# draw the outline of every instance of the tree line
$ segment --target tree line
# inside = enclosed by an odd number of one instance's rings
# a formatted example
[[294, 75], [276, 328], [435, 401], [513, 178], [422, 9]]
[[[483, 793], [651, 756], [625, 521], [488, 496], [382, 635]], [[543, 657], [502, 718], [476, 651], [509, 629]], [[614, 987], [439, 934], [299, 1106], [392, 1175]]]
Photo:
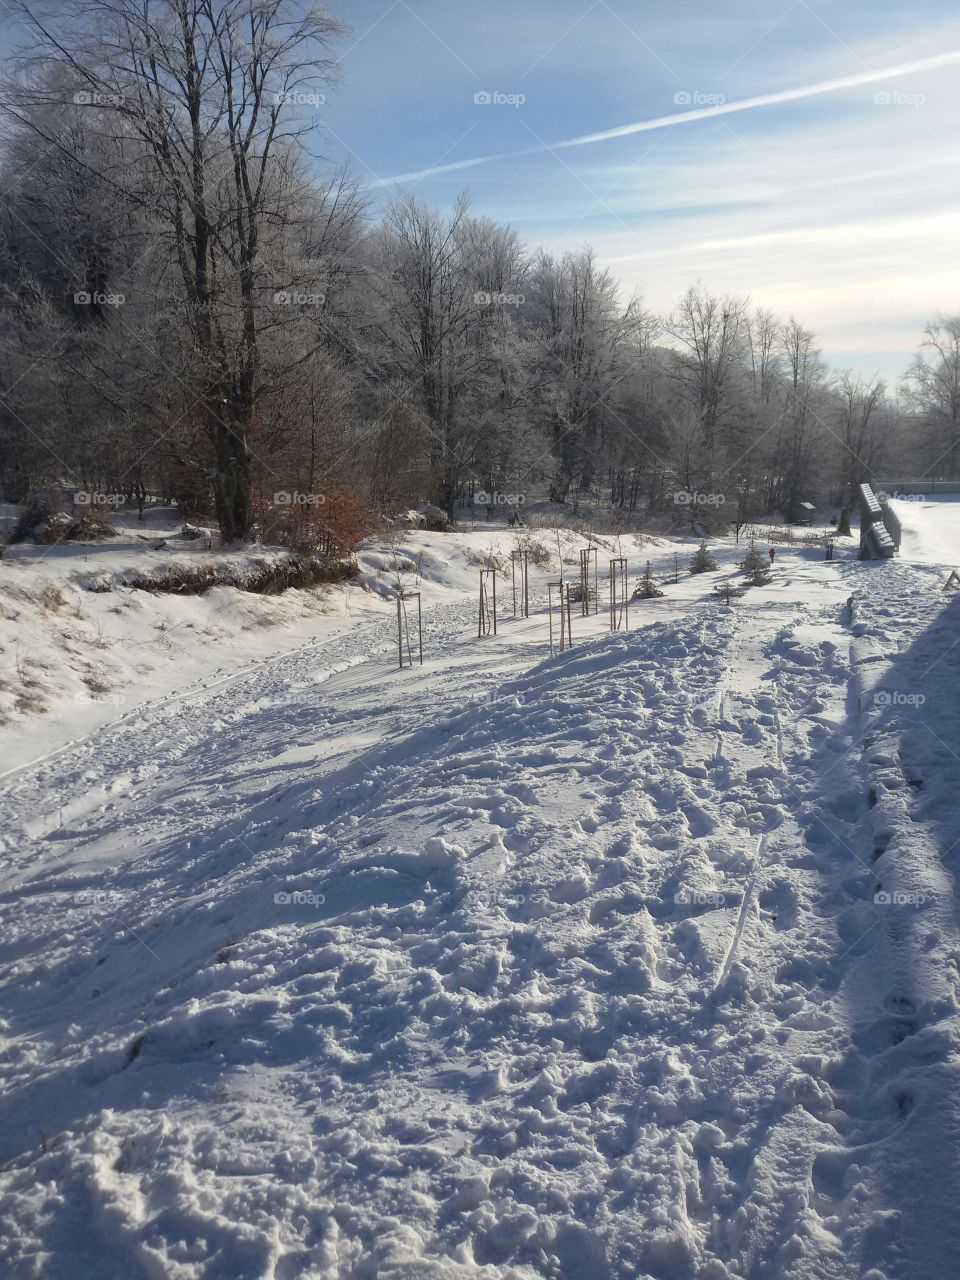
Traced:
[[803, 501], [874, 478], [883, 470], [954, 477], [960, 475], [960, 316], [934, 318], [900, 387], [828, 369], [814, 334], [800, 322], [693, 284], [664, 316], [627, 297], [588, 247], [559, 256], [524, 244], [511, 229], [474, 214], [465, 195], [446, 211], [402, 193], [376, 215], [362, 187], [346, 170], [324, 170], [311, 155], [318, 109], [335, 86], [338, 22], [301, 0], [87, 0], [82, 6], [11, 0], [30, 39], [10, 64], [1, 95], [5, 127], [0, 145], [0, 485], [12, 502], [55, 488], [174, 499], [188, 515], [215, 517], [225, 540], [268, 534], [294, 511], [326, 528], [336, 512], [391, 512], [426, 498], [450, 513], [477, 490], [544, 495], [572, 511], [601, 500], [627, 513], [661, 512], [682, 494], [692, 510], [715, 500], [742, 519], [774, 510], [796, 519]]

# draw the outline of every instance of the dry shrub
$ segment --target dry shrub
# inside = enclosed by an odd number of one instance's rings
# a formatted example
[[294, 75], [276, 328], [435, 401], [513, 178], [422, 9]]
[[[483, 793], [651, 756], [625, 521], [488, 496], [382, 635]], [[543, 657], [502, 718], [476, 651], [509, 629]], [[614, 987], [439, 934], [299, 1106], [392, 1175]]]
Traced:
[[66, 541], [94, 541], [116, 536], [108, 512], [101, 508], [76, 508], [69, 514], [59, 510], [60, 496], [53, 491], [42, 491], [30, 495], [22, 509], [9, 541], [15, 543], [30, 541], [40, 545], [54, 545]]
[[43, 607], [50, 612], [57, 612], [69, 603], [62, 586], [54, 580], [49, 580], [41, 589], [39, 598]]
[[294, 498], [306, 497], [307, 501], [278, 502], [262, 499], [260, 503], [260, 532], [263, 542], [282, 546], [305, 553], [313, 553], [323, 556], [341, 556], [350, 552], [377, 528], [377, 520], [364, 503], [359, 493], [351, 488], [338, 486], [327, 488], [322, 495], [314, 494], [301, 495], [295, 490], [289, 491]]
[[469, 566], [481, 569], [494, 569], [501, 574], [509, 571], [511, 561], [507, 557], [495, 549], [488, 552], [474, 551], [467, 552], [466, 562]]
[[516, 551], [527, 551], [529, 565], [530, 564], [537, 568], [549, 568], [552, 561], [552, 555], [546, 543], [528, 533], [519, 536], [516, 543]]
[[124, 585], [156, 594], [199, 595], [216, 586], [228, 586], [251, 593], [268, 595], [279, 594], [290, 588], [303, 589], [346, 581], [357, 575], [357, 564], [351, 560], [309, 555], [292, 555], [277, 561], [259, 560], [247, 565], [209, 563], [198, 565], [173, 565], [162, 571], [124, 576]]
[[117, 536], [117, 531], [113, 528], [108, 512], [98, 509], [83, 510], [81, 513], [73, 514], [60, 513], [52, 515], [46, 523], [33, 532], [33, 541], [39, 545], [54, 545], [68, 541], [99, 541]]
[[34, 539], [45, 530], [57, 510], [57, 505], [53, 495], [47, 492], [31, 493], [25, 501], [9, 540], [13, 544]]
[[[776, 544], [793, 545], [822, 546], [824, 541], [824, 535], [822, 531], [799, 532], [787, 526], [771, 526], [750, 525], [741, 531], [741, 541], [747, 537], [752, 537], [761, 542]], [[831, 530], [830, 537], [837, 537], [835, 530]]]
[[92, 509], [73, 514], [70, 536], [73, 540], [99, 540], [118, 536], [117, 531], [113, 525], [109, 511], [99, 509]]

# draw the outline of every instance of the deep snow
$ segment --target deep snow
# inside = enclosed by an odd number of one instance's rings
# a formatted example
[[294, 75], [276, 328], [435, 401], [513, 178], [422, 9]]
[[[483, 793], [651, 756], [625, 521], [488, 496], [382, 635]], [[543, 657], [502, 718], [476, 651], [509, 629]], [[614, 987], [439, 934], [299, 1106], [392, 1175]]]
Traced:
[[[728, 610], [711, 593], [737, 553], [721, 549], [722, 573], [666, 586], [667, 599], [633, 606], [629, 634], [604, 635], [605, 619], [574, 619], [575, 649], [547, 658], [545, 615], [514, 622], [504, 607], [498, 637], [477, 641], [473, 567], [451, 550], [426, 610], [427, 664], [396, 672], [389, 612], [303, 645], [219, 686], [152, 705], [8, 780], [4, 856], [0, 1267], [10, 1276], [355, 1277], [944, 1277], [960, 1259], [957, 969], [960, 951], [955, 890], [960, 686], [959, 600], [940, 591], [945, 571], [912, 504], [902, 560], [878, 566], [781, 548], [774, 581]], [[647, 556], [666, 569], [674, 548], [631, 554], [632, 580]]]

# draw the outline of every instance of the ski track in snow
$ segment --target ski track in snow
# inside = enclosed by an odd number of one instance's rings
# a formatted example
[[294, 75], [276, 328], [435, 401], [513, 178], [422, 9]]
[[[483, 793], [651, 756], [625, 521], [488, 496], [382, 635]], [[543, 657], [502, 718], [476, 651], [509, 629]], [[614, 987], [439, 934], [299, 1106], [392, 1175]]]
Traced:
[[[443, 669], [395, 673], [389, 621], [286, 656], [219, 689], [152, 709], [17, 776], [8, 790], [10, 887], [3, 893], [4, 1117], [0, 1123], [1, 1205], [0, 1266], [11, 1276], [324, 1277], [728, 1277], [869, 1280], [950, 1275], [958, 1253], [957, 967], [960, 951], [953, 883], [960, 661], [955, 607], [938, 598], [932, 570], [840, 563], [807, 576], [799, 593], [774, 585], [733, 610], [715, 606], [588, 642], [532, 667], [504, 622], [496, 641], [469, 640], [473, 602], [436, 609], [429, 632]], [[875, 695], [890, 688], [927, 696], [923, 707]], [[860, 585], [865, 595], [853, 620], [842, 603]]]

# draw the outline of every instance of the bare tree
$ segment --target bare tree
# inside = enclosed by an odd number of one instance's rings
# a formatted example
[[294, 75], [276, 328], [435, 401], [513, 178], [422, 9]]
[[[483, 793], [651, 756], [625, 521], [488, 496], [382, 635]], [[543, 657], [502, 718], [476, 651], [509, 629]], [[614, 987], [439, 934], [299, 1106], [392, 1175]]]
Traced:
[[[179, 279], [179, 296], [195, 349], [189, 372], [192, 402], [197, 405], [214, 450], [216, 514], [226, 541], [247, 536], [252, 522], [250, 436], [261, 386], [265, 237], [281, 235], [286, 221], [286, 194], [296, 180], [296, 158], [305, 127], [298, 105], [321, 100], [314, 86], [327, 81], [332, 66], [325, 52], [338, 27], [324, 12], [295, 0], [88, 0], [77, 8], [31, 0], [14, 0], [12, 6], [33, 37], [7, 108], [29, 127], [43, 129], [26, 109], [72, 81], [73, 99], [103, 110], [115, 126], [118, 151], [114, 164], [91, 160], [88, 168], [123, 198], [148, 210], [167, 230]], [[43, 135], [52, 147], [63, 147], [55, 132]]]
[[768, 310], [759, 307], [746, 321], [745, 327], [754, 395], [760, 404], [767, 408], [780, 380], [782, 353], [782, 327], [776, 316]]
[[920, 353], [915, 357], [906, 379], [906, 392], [909, 400], [921, 415], [930, 437], [930, 443], [935, 453], [931, 467], [941, 467], [951, 478], [960, 475], [960, 315], [938, 317], [926, 327]]
[[792, 317], [780, 329], [780, 350], [786, 373], [783, 390], [783, 407], [773, 459], [770, 499], [791, 522], [800, 516], [800, 503], [811, 495], [827, 435], [823, 415], [827, 410], [823, 386], [825, 371], [813, 333]]
[[718, 442], [718, 430], [729, 404], [727, 393], [732, 379], [740, 366], [747, 337], [747, 300], [731, 298], [720, 299], [708, 293], [701, 284], [689, 289], [676, 309], [663, 322], [664, 331], [679, 344], [673, 371], [676, 380], [695, 406], [701, 425], [704, 453], [711, 456]]
[[536, 330], [533, 360], [538, 373], [537, 398], [554, 461], [549, 493], [553, 502], [564, 503], [573, 488], [575, 502], [591, 489], [607, 436], [624, 425], [619, 409], [618, 391], [629, 373], [630, 340], [642, 316], [637, 301], [624, 308], [619, 303], [617, 285], [608, 271], [600, 270], [590, 249], [556, 260], [541, 253], [532, 267], [530, 321]]
[[837, 388], [839, 396], [838, 415], [840, 462], [844, 478], [851, 487], [855, 487], [875, 476], [883, 445], [884, 415], [886, 383], [878, 377], [868, 380], [844, 372], [838, 377]]

